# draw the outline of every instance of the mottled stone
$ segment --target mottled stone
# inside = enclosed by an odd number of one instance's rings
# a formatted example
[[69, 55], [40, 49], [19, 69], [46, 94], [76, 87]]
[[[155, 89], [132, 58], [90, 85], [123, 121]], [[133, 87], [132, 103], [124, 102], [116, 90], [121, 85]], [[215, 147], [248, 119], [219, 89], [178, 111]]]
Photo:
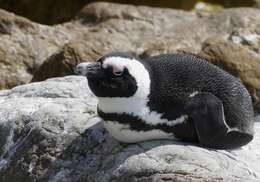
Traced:
[[[32, 0], [18, 0], [20, 1], [13, 0], [0, 0], [0, 8], [2, 8], [28, 18], [34, 21], [45, 24], [55, 24], [71, 20], [77, 12], [87, 4], [97, 0], [36, 0], [38, 1]], [[124, 0], [106, 0], [106, 1], [124, 4], [144, 5], [148, 6], [157, 7], [171, 8], [178, 9], [190, 10], [194, 7], [196, 3], [203, 1], [199, 0], [186, 0], [176, 1], [162, 0], [158, 1], [146, 0], [130, 0], [132, 1]], [[210, 4], [207, 6], [213, 7], [213, 11], [218, 10], [218, 9], [214, 8], [216, 5], [230, 8], [231, 7], [250, 7], [259, 5], [259, 0], [202, 0]]]
[[256, 182], [260, 180], [260, 156], [259, 152], [260, 140], [260, 117], [255, 118], [259, 121], [255, 125], [256, 137], [251, 143], [241, 148], [229, 151], [225, 150], [217, 150], [202, 148], [196, 145], [168, 140], [160, 140], [128, 145], [117, 142], [106, 132], [100, 120], [96, 115], [96, 107], [97, 101], [88, 87], [86, 78], [78, 76], [69, 76], [69, 77], [50, 79], [45, 81], [19, 86], [9, 90], [0, 91], [0, 182], [15, 182], [20, 181], [33, 182], [80, 182], [135, 181], [139, 182], [164, 181], [180, 181], [184, 182], [193, 181], [243, 181]]
[[21, 84], [28, 83], [32, 79], [32, 75], [35, 71], [45, 60], [47, 58], [59, 50], [60, 47], [70, 40], [73, 35], [65, 31], [59, 26], [55, 27], [55, 28], [34, 23], [26, 19], [7, 12], [3, 10], [0, 10], [0, 71], [0, 78], [1, 76], [0, 85], [0, 89], [5, 89], [13, 87]]

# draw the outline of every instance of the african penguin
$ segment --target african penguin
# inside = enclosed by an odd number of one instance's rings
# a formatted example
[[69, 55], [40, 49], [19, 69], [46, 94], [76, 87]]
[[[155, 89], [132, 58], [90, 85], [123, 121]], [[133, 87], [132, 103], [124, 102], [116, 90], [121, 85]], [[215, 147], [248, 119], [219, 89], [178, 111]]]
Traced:
[[250, 142], [253, 137], [253, 132], [254, 116], [251, 98], [247, 90], [236, 78], [214, 65], [199, 57], [194, 55], [181, 53], [160, 55], [148, 58], [142, 60], [136, 57], [126, 53], [115, 52], [104, 56], [93, 63], [82, 63], [76, 66], [76, 72], [87, 77], [88, 83], [91, 90], [98, 98], [98, 104], [97, 108], [98, 114], [104, 121], [104, 126], [114, 138], [122, 142], [131, 143], [155, 139], [177, 139], [189, 142], [197, 142], [204, 146], [212, 148], [228, 149], [240, 147]]

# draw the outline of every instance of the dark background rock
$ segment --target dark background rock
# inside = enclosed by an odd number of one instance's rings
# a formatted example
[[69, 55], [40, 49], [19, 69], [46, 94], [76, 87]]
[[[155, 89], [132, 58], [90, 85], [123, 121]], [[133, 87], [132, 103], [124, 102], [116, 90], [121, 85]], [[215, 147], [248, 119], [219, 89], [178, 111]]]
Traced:
[[109, 3], [93, 3], [83, 8], [72, 21], [60, 25], [52, 26], [41, 25], [2, 10], [0, 20], [0, 63], [1, 75], [0, 89], [5, 89], [9, 88], [32, 81], [41, 81], [53, 77], [58, 77], [73, 74], [74, 67], [80, 62], [85, 61], [92, 61], [109, 52], [116, 51], [123, 51], [135, 53], [142, 58], [145, 57], [164, 53], [185, 52], [199, 54], [225, 69], [242, 80], [249, 90], [255, 103], [255, 108], [259, 108], [259, 76], [258, 72], [260, 52], [260, 10], [251, 8], [242, 8], [228, 9], [213, 13], [194, 13], [178, 10], [145, 7], [145, 6], [138, 7], [129, 5], [121, 5]]
[[[55, 24], [71, 20], [79, 10], [87, 4], [92, 2], [96, 2], [96, 0], [36, 0], [38, 1], [32, 0], [18, 0], [20, 1], [12, 0], [0, 0], [0, 8], [2, 8], [28, 18], [34, 21], [45, 24]], [[163, 7], [181, 9], [189, 10], [193, 8], [196, 3], [201, 1], [195, 0], [184, 0], [180, 1], [176, 0], [171, 1], [165, 0], [158, 1], [146, 0], [134, 0], [130, 1], [124, 0], [107, 0], [110, 2], [114, 2], [128, 4], [130, 3], [136, 5], [143, 5], [157, 7]], [[251, 7], [255, 5], [257, 0], [203, 0], [207, 2], [214, 4], [218, 4], [225, 7], [240, 7], [244, 6]]]
[[34, 74], [34, 76], [32, 80], [32, 82], [40, 80], [44, 80], [48, 78], [55, 77], [59, 77], [67, 75], [74, 74], [74, 67], [81, 62], [81, 58], [76, 51], [77, 51], [77, 47], [75, 50], [74, 48], [69, 46], [70, 45], [65, 45], [62, 50], [61, 50], [54, 54], [46, 60]]
[[27, 19], [18, 16], [0, 9], [0, 78], [0, 89], [5, 89], [29, 82], [36, 69], [50, 56], [54, 53], [59, 50], [59, 48], [71, 39], [74, 35], [65, 31], [60, 27], [51, 27], [38, 24], [32, 22]]
[[80, 11], [74, 21], [65, 24], [63, 28], [71, 32], [82, 32], [77, 37], [60, 49], [58, 53], [46, 60], [35, 73], [32, 80], [35, 81], [41, 81], [51, 77], [58, 77], [73, 74], [73, 69], [79, 62], [86, 61], [92, 61], [105, 54], [112, 51], [124, 51], [136, 53], [141, 58], [164, 53], [185, 52], [198, 54], [224, 69], [240, 79], [246, 85], [250, 92], [254, 102], [258, 109], [260, 92], [259, 83], [260, 49], [260, 10], [249, 8], [226, 9], [216, 13], [200, 13], [196, 14], [179, 10], [175, 10], [112, 4], [110, 3], [95, 3], [87, 6]]

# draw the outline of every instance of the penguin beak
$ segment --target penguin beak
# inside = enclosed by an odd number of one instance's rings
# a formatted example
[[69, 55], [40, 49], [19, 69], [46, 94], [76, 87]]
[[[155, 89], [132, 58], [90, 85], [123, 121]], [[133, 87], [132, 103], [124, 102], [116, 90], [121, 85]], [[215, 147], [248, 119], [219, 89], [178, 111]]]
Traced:
[[100, 62], [84, 62], [79, 64], [78, 64], [75, 69], [75, 73], [79, 75], [86, 76], [87, 78], [91, 78], [96, 77], [99, 75], [100, 75], [101, 71], [102, 71], [101, 64]]

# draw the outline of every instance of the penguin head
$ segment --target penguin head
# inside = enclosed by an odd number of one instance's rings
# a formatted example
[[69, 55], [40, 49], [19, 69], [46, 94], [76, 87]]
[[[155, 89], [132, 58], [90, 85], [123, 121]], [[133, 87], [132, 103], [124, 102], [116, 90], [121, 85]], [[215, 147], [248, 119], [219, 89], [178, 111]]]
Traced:
[[[144, 96], [144, 92], [148, 92], [149, 92], [150, 84], [149, 74], [146, 69], [143, 63], [137, 58], [131, 54], [125, 53], [115, 52], [117, 53], [111, 53], [100, 58], [95, 62], [85, 62], [78, 64], [75, 71], [77, 73], [87, 77], [89, 86], [92, 92], [98, 97], [131, 97], [135, 95], [140, 95], [140, 94]], [[147, 97], [147, 93], [145, 94]]]

